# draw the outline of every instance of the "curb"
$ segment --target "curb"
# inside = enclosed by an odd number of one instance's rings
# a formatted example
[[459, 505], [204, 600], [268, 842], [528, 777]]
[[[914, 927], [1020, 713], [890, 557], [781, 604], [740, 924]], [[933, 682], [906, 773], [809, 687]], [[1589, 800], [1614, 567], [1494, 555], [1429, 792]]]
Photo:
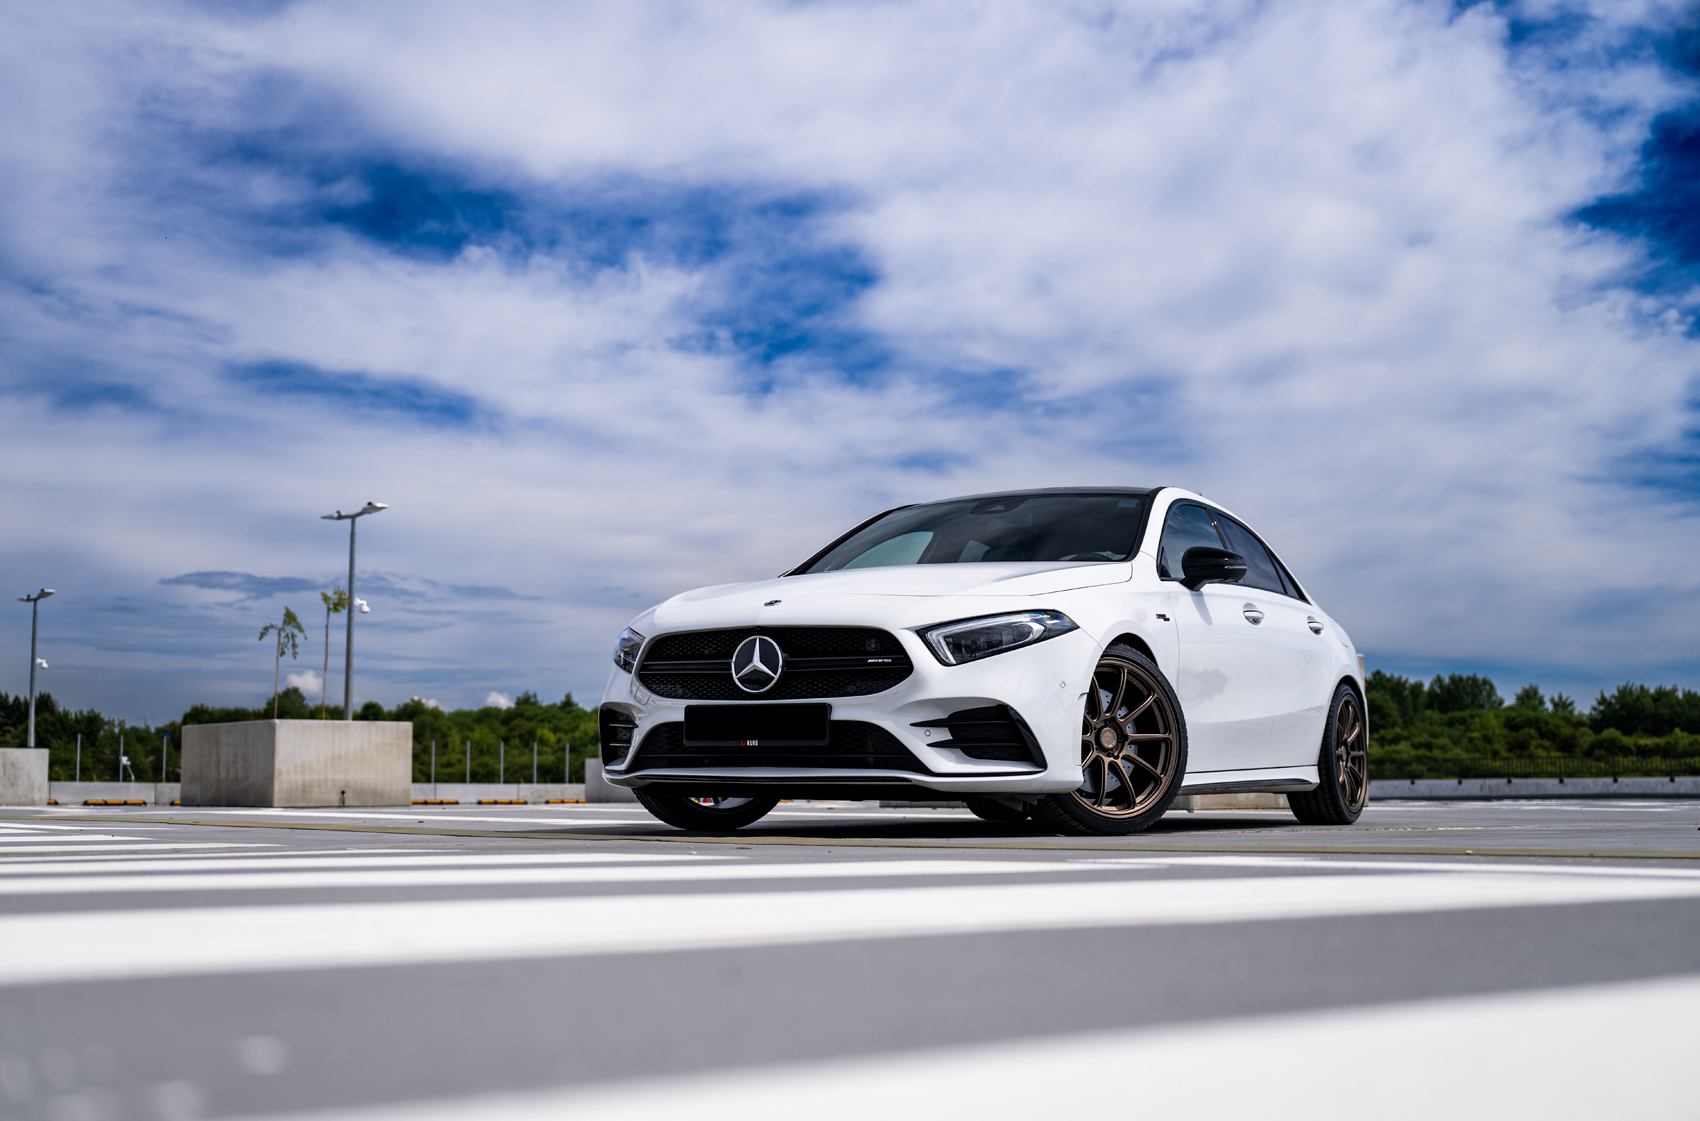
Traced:
[[458, 800], [452, 799], [413, 799], [410, 804], [417, 805], [459, 805]]
[[523, 799], [479, 799], [478, 805], [524, 805], [528, 804], [527, 800]]

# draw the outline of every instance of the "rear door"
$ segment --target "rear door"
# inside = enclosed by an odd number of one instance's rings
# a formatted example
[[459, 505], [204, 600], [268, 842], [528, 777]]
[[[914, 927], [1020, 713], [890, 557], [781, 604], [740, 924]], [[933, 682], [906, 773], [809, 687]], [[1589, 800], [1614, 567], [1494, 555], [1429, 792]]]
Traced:
[[1265, 615], [1261, 625], [1272, 651], [1270, 737], [1264, 766], [1310, 765], [1317, 761], [1327, 710], [1334, 684], [1332, 673], [1333, 661], [1328, 644], [1337, 640], [1323, 626], [1320, 616], [1285, 576], [1284, 570], [1249, 529], [1218, 511], [1215, 519], [1233, 551], [1247, 558], [1248, 573], [1241, 585]]
[[1272, 648], [1261, 622], [1264, 615], [1248, 598], [1247, 590], [1236, 584], [1207, 584], [1193, 591], [1180, 584], [1183, 552], [1191, 546], [1226, 547], [1207, 508], [1188, 502], [1169, 507], [1158, 553], [1159, 576], [1173, 581], [1171, 602], [1178, 649], [1175, 688], [1183, 707], [1188, 733], [1188, 774], [1268, 765], [1270, 731]]

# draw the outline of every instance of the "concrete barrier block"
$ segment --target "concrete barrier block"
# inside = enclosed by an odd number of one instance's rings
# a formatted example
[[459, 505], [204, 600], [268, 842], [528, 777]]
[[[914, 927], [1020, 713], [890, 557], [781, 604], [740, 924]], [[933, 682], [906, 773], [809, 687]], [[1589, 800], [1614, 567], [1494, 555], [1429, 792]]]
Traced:
[[603, 778], [601, 758], [585, 759], [585, 800], [591, 803], [604, 802], [637, 802], [635, 794], [629, 789], [612, 785]]
[[1290, 811], [1287, 794], [1266, 792], [1244, 793], [1221, 793], [1177, 796], [1172, 805], [1173, 810], [1191, 812], [1221, 810], [1267, 810]]
[[48, 751], [43, 748], [0, 748], [0, 805], [45, 805], [49, 797], [48, 782]]
[[583, 801], [585, 797], [585, 784], [545, 783], [496, 784], [484, 783], [416, 783], [411, 784], [411, 799], [418, 801], [439, 801], [452, 800], [460, 804], [474, 804], [486, 799], [522, 800], [530, 804], [545, 804], [551, 801]]
[[167, 805], [180, 798], [180, 783], [102, 782], [50, 782], [48, 796], [60, 805], [80, 805], [88, 801], [126, 801], [141, 800], [151, 805]]
[[182, 800], [183, 805], [293, 807], [409, 805], [411, 800], [412, 730], [410, 722], [279, 720], [185, 726], [182, 731]]

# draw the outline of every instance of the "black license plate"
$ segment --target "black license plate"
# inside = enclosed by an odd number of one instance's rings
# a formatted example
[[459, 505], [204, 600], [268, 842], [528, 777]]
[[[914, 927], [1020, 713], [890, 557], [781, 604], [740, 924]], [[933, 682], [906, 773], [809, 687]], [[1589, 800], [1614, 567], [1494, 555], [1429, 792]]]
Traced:
[[688, 747], [818, 747], [827, 745], [830, 737], [831, 704], [729, 704], [725, 705], [689, 705], [685, 707], [684, 744]]

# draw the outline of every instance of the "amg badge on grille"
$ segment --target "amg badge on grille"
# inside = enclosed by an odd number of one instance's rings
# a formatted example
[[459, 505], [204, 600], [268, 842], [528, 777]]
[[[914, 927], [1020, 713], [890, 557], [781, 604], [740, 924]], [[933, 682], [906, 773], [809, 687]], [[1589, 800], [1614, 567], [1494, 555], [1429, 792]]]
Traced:
[[732, 671], [734, 679], [740, 688], [749, 693], [761, 693], [772, 687], [778, 680], [783, 670], [785, 656], [776, 641], [766, 635], [756, 635], [745, 639], [735, 650], [732, 659]]

